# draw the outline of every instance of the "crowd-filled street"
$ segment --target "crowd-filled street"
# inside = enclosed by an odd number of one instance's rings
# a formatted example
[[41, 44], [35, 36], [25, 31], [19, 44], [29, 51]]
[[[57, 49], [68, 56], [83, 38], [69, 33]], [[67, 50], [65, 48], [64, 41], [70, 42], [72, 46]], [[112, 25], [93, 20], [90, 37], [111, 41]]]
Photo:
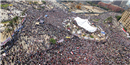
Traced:
[[[25, 21], [23, 25], [24, 26], [20, 31], [18, 34], [18, 40], [15, 42], [14, 43], [13, 47], [6, 52], [6, 56], [4, 56], [2, 55], [1, 61], [2, 59], [2, 65], [46, 65], [90, 65], [129, 65], [130, 63], [130, 45], [129, 40], [125, 39], [124, 41], [116, 42], [116, 40], [110, 41], [112, 40], [106, 41], [104, 44], [102, 41], [90, 40], [82, 39], [76, 36], [71, 34], [69, 31], [65, 30], [62, 24], [63, 21], [68, 18], [75, 17], [88, 18], [88, 17], [82, 14], [76, 14], [66, 11], [68, 10], [63, 10], [57, 7], [51, 8], [53, 9], [48, 9], [46, 6], [45, 9], [37, 10], [30, 6], [28, 8], [26, 12], [27, 16]], [[109, 34], [113, 34], [117, 32], [112, 32], [108, 29], [111, 27], [105, 27], [106, 24], [91, 21], [89, 22], [94, 23], [97, 25], [101, 26], [106, 33]], [[90, 19], [90, 20], [94, 18], [103, 18], [98, 21], [103, 21], [102, 19], [104, 19], [112, 15], [109, 14], [111, 13], [101, 14], [99, 17], [95, 16], [91, 16]], [[45, 23], [36, 25], [37, 20], [40, 16], [41, 17], [44, 19], [44, 22]], [[54, 38], [57, 42], [56, 44], [51, 44], [50, 42], [50, 38]], [[66, 36], [70, 37], [71, 38], [66, 38]], [[59, 42], [57, 41], [62, 40], [62, 42]], [[116, 35], [112, 35], [115, 37], [116, 37]], [[127, 45], [124, 44], [127, 42]], [[119, 29], [115, 29], [113, 30], [117, 30]], [[47, 15], [47, 17], [44, 16]]]

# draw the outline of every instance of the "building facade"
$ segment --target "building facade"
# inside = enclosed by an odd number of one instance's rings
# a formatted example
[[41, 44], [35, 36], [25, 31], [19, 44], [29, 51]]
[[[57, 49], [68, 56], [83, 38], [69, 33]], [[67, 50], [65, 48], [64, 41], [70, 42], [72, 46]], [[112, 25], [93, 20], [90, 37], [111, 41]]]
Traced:
[[124, 11], [124, 9], [118, 6], [112, 4], [102, 3], [104, 2], [99, 2], [98, 5], [109, 9], [116, 12], [123, 11]]
[[115, 0], [110, 4], [113, 4], [121, 7], [126, 10], [129, 8], [126, 4], [127, 4], [128, 0]]
[[123, 7], [121, 6], [125, 6], [128, 1], [129, 0], [114, 0], [112, 3], [112, 4], [117, 5]]
[[125, 6], [128, 1], [129, 0], [122, 0], [121, 4], [120, 5], [121, 7]]
[[121, 20], [120, 18], [119, 22], [122, 23], [122, 25], [128, 30], [126, 31], [130, 33], [130, 9], [127, 10], [122, 14]]
[[112, 4], [119, 6], [121, 5], [122, 0], [114, 0]]

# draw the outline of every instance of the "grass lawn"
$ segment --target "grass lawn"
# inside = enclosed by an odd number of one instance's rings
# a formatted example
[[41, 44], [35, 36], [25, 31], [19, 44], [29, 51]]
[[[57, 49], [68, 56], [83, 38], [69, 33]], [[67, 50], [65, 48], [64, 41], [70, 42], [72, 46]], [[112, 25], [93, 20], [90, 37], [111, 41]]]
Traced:
[[1, 7], [4, 5], [0, 4], [0, 8]]
[[94, 19], [97, 21], [99, 21], [99, 19]]
[[104, 22], [108, 20], [106, 19], [105, 19]]
[[5, 24], [11, 22], [9, 21], [3, 21], [0, 23]]
[[10, 5], [8, 4], [1, 4], [1, 7], [8, 7]]
[[6, 8], [10, 5], [8, 4], [1, 4], [0, 6], [4, 8]]
[[98, 22], [100, 19], [92, 19], [92, 21]]
[[91, 38], [95, 38], [91, 35], [90, 36]]

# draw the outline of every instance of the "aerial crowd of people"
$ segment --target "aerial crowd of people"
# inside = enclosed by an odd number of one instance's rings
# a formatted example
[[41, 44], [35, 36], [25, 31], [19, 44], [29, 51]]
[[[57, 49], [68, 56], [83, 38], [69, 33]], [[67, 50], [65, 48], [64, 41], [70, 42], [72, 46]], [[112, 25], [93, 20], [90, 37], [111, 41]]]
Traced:
[[[96, 65], [100, 65], [115, 64], [113, 65], [120, 64], [125, 65], [130, 64], [130, 51], [129, 46], [125, 46], [117, 43], [113, 41], [112, 43], [107, 42], [104, 44], [95, 40], [90, 40], [82, 39], [74, 35], [73, 35], [68, 31], [63, 29], [62, 23], [64, 19], [74, 16], [80, 16], [84, 18], [85, 18], [85, 16], [69, 13], [69, 15], [67, 11], [63, 11], [60, 9], [56, 8], [56, 9], [54, 8], [50, 10], [42, 9], [43, 10], [38, 10], [31, 7], [30, 6], [26, 12], [27, 16], [24, 24], [22, 25], [24, 26], [20, 31], [18, 35], [19, 36], [17, 41], [15, 43], [14, 41], [14, 46], [8, 51], [6, 52], [6, 56], [2, 55], [2, 65], [26, 65], [24, 64], [31, 65], [54, 65], [74, 65], [83, 64]], [[37, 19], [41, 16], [44, 17], [44, 23], [45, 24], [40, 24], [38, 25], [34, 24], [38, 21]], [[58, 41], [62, 39], [62, 42], [55, 42], [57, 43], [55, 44], [51, 44], [50, 39], [50, 38], [54, 38], [57, 41]], [[45, 17], [43, 16], [48, 15], [48, 17]], [[66, 36], [70, 37], [71, 38], [66, 38]]]

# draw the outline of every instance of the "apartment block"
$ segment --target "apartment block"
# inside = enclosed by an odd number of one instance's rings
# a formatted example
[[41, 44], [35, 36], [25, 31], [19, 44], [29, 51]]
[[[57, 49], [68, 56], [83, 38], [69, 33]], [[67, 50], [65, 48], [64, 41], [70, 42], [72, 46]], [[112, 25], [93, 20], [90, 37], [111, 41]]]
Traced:
[[128, 30], [126, 31], [130, 33], [130, 9], [129, 9], [124, 12], [123, 13], [121, 19], [120, 18], [119, 22], [122, 23], [122, 25]]

